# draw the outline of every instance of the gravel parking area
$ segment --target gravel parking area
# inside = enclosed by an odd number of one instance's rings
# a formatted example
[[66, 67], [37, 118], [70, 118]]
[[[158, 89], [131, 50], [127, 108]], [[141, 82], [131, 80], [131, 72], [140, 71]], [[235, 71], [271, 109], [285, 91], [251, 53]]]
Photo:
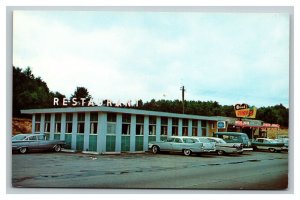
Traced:
[[154, 155], [150, 153], [138, 154], [102, 155], [93, 155], [77, 153], [44, 153], [12, 154], [12, 186], [17, 187], [34, 188], [39, 187], [44, 188], [141, 188], [145, 189], [158, 188], [162, 189], [166, 188], [203, 189], [286, 189], [288, 186], [288, 153], [250, 152], [242, 155], [220, 156], [210, 154], [199, 156], [184, 156], [180, 154], [162, 154]]

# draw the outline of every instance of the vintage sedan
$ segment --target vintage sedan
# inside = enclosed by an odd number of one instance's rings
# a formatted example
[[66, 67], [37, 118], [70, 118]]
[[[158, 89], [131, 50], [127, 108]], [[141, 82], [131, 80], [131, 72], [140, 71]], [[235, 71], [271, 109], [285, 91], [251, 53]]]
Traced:
[[185, 155], [188, 156], [192, 154], [193, 153], [200, 153], [205, 152], [204, 147], [202, 142], [201, 142], [196, 138], [185, 136], [172, 136], [165, 139], [167, 140], [156, 142], [154, 141], [149, 143], [148, 148], [155, 154], [161, 151], [172, 152], [181, 152]]
[[60, 152], [63, 147], [66, 144], [65, 141], [59, 140], [46, 140], [46, 138], [44, 134], [19, 134], [12, 137], [12, 151], [17, 151], [23, 154], [31, 150], [52, 150], [56, 152]]
[[283, 142], [279, 142], [274, 139], [264, 138], [256, 138], [252, 143], [253, 149], [256, 150], [267, 150], [271, 152], [279, 152], [283, 150], [286, 150], [285, 144]]
[[221, 155], [235, 153], [242, 154], [243, 152], [243, 144], [239, 143], [228, 143], [224, 141], [224, 140], [220, 138], [210, 137], [206, 137], [209, 141], [214, 142], [215, 142], [216, 147], [216, 151], [218, 155]]

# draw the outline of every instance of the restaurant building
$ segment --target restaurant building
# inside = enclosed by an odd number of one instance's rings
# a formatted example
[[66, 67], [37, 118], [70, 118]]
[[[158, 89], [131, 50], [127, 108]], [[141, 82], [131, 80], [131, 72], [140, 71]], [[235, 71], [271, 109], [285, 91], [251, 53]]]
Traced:
[[[139, 110], [140, 109], [99, 106], [92, 107], [73, 107], [55, 108], [39, 109], [21, 110], [22, 114], [32, 114], [32, 133], [46, 134], [49, 140], [58, 139], [65, 140], [69, 148], [75, 151], [84, 152], [88, 152], [107, 153], [111, 152], [115, 153], [128, 152], [143, 152], [148, 150], [148, 143], [152, 141], [159, 141], [169, 136], [213, 136], [213, 132], [224, 131], [230, 129], [235, 118], [219, 117], [212, 117], [162, 112]], [[258, 125], [262, 125], [262, 121], [256, 120]], [[218, 125], [223, 123], [223, 127]], [[248, 134], [252, 139], [252, 134]]]

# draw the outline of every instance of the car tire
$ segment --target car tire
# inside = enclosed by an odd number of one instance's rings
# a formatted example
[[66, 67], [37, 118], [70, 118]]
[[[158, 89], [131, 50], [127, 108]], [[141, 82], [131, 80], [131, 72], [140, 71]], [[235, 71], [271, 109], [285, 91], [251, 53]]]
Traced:
[[192, 152], [191, 151], [190, 149], [185, 149], [184, 148], [183, 153], [185, 156], [190, 156]]
[[277, 151], [273, 148], [269, 148], [269, 151], [273, 153]]
[[55, 145], [54, 150], [56, 152], [60, 152], [62, 148], [61, 149], [61, 145]]
[[224, 155], [225, 152], [221, 150], [218, 150], [217, 153], [219, 156]]
[[29, 150], [25, 147], [21, 147], [19, 150], [19, 152], [22, 154], [24, 154]]
[[159, 147], [155, 145], [153, 146], [152, 146], [151, 150], [153, 154], [155, 154], [159, 153]]

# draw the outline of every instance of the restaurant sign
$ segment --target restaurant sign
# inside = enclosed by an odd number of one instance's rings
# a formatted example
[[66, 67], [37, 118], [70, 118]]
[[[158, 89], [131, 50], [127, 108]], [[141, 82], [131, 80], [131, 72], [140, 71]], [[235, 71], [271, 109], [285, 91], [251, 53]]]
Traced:
[[263, 127], [268, 128], [280, 128], [280, 126], [281, 125], [277, 124], [263, 123]]
[[250, 107], [246, 104], [236, 104], [234, 107], [236, 115], [236, 117], [247, 118], [255, 118], [256, 116], [256, 114], [257, 108], [253, 106], [251, 107]]

